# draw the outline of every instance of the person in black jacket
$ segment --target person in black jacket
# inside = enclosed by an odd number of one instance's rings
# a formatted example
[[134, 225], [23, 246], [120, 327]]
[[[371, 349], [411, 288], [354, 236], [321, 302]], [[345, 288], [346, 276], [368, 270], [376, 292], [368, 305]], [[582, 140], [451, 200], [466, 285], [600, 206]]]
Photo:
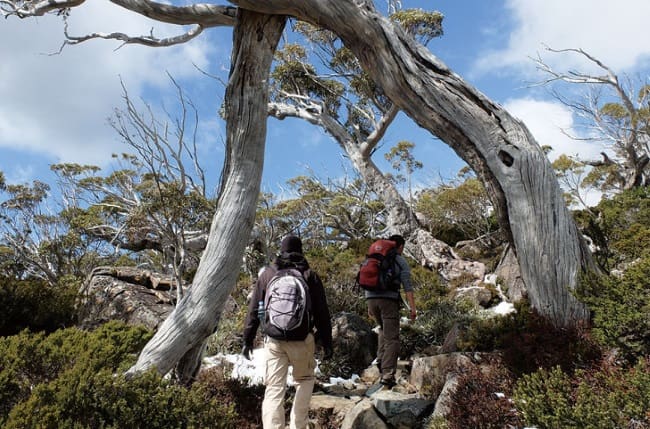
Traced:
[[289, 235], [281, 241], [281, 250], [274, 263], [261, 271], [249, 303], [244, 332], [244, 345], [242, 351], [243, 356], [250, 360], [256, 333], [261, 322], [258, 315], [259, 303], [264, 301], [267, 286], [278, 270], [295, 267], [302, 274], [309, 288], [311, 307], [308, 333], [305, 339], [282, 339], [265, 336], [264, 344], [266, 365], [265, 374], [266, 389], [262, 407], [262, 419], [264, 429], [285, 429], [284, 400], [289, 366], [293, 366], [292, 375], [297, 387], [290, 417], [290, 429], [302, 429], [307, 428], [309, 405], [315, 381], [314, 372], [316, 365], [314, 356], [316, 343], [322, 345], [324, 352], [323, 359], [329, 359], [332, 355], [332, 330], [329, 310], [323, 285], [318, 275], [310, 269], [302, 250], [302, 243], [299, 237]]

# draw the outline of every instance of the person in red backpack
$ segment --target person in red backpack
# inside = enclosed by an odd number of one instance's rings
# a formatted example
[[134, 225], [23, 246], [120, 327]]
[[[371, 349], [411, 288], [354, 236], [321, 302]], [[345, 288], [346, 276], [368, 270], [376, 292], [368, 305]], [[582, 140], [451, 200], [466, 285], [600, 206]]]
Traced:
[[315, 381], [314, 371], [316, 366], [315, 357], [316, 342], [324, 348], [323, 360], [331, 359], [333, 352], [331, 319], [321, 278], [315, 272], [309, 269], [309, 265], [303, 253], [300, 237], [288, 236], [282, 240], [280, 252], [274, 263], [261, 271], [250, 300], [245, 324], [242, 354], [245, 358], [250, 360], [257, 329], [266, 320], [261, 320], [260, 304], [265, 302], [267, 288], [280, 270], [294, 269], [301, 273], [308, 287], [311, 305], [305, 335], [286, 337], [272, 337], [274, 330], [269, 329], [265, 334], [264, 344], [266, 365], [265, 372], [265, 393], [262, 405], [262, 420], [264, 429], [285, 429], [285, 415], [284, 404], [289, 366], [292, 366], [292, 376], [297, 386], [290, 416], [290, 429], [307, 429], [309, 405]]
[[405, 239], [400, 235], [392, 235], [388, 240], [395, 242], [397, 246], [397, 254], [395, 258], [394, 277], [400, 281], [396, 281], [395, 287], [382, 290], [364, 291], [368, 309], [368, 315], [379, 324], [377, 360], [381, 375], [380, 381], [383, 386], [392, 387], [396, 384], [395, 377], [400, 346], [399, 334], [400, 320], [399, 308], [401, 303], [400, 284], [403, 289], [410, 308], [410, 320], [416, 320], [416, 308], [410, 276], [410, 267], [402, 255], [404, 249]]

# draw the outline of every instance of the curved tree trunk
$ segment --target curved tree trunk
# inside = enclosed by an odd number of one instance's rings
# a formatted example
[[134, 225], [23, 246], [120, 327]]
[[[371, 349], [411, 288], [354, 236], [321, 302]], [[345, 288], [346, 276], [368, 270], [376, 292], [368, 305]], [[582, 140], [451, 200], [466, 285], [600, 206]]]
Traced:
[[588, 319], [588, 309], [572, 295], [580, 272], [594, 267], [591, 257], [563, 200], [562, 193], [550, 164], [540, 147], [524, 125], [463, 80], [427, 50], [375, 11], [371, 1], [335, 0], [231, 0], [241, 7], [265, 13], [290, 15], [333, 31], [358, 58], [366, 71], [393, 101], [418, 124], [443, 140], [470, 165], [484, 183], [495, 205], [499, 221], [514, 245], [532, 305], [557, 326], [572, 326]]
[[[235, 31], [231, 74], [226, 93], [227, 107], [227, 152], [218, 207], [212, 223], [209, 239], [191, 288], [143, 350], [136, 363], [127, 373], [132, 374], [154, 367], [162, 374], [167, 374], [188, 351], [193, 355], [203, 342], [216, 328], [225, 303], [236, 283], [242, 255], [253, 225], [261, 180], [266, 132], [266, 108], [268, 101], [268, 76], [274, 53], [286, 19], [281, 16], [268, 16], [242, 10]], [[183, 371], [188, 374], [192, 373], [192, 367]]]

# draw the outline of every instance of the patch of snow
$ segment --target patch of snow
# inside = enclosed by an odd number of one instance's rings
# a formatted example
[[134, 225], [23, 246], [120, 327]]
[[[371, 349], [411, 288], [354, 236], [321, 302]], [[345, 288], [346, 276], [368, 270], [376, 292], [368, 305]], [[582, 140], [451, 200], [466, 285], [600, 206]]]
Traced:
[[509, 314], [514, 312], [516, 311], [514, 305], [514, 304], [507, 302], [503, 301], [505, 302], [501, 302], [495, 306], [490, 308], [489, 311], [490, 311], [496, 314], [503, 315]]
[[484, 278], [484, 283], [489, 284], [496, 285], [497, 283], [497, 275], [493, 273], [491, 274], [486, 274]]
[[[227, 362], [233, 365], [231, 376], [234, 379], [247, 380], [249, 385], [260, 385], [264, 384], [265, 368], [265, 353], [263, 348], [257, 348], [252, 351], [252, 359], [248, 360], [240, 354], [219, 354], [209, 357], [203, 358], [203, 365], [207, 368]], [[292, 377], [292, 368], [290, 365], [287, 380], [287, 385], [291, 385], [295, 382]], [[315, 370], [316, 377], [322, 374], [318, 365], [320, 361], [316, 360], [317, 364]], [[339, 380], [334, 381], [329, 381], [333, 384], [338, 384]], [[343, 380], [340, 383], [347, 381]]]

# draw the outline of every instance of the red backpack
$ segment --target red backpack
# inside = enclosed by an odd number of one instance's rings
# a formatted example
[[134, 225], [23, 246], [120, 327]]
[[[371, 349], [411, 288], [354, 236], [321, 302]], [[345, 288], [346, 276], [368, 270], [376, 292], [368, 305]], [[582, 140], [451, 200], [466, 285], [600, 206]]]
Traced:
[[395, 260], [397, 253], [397, 244], [393, 241], [380, 239], [371, 244], [365, 259], [361, 265], [357, 275], [356, 281], [357, 285], [363, 289], [371, 291], [398, 290], [400, 282], [395, 269]]

